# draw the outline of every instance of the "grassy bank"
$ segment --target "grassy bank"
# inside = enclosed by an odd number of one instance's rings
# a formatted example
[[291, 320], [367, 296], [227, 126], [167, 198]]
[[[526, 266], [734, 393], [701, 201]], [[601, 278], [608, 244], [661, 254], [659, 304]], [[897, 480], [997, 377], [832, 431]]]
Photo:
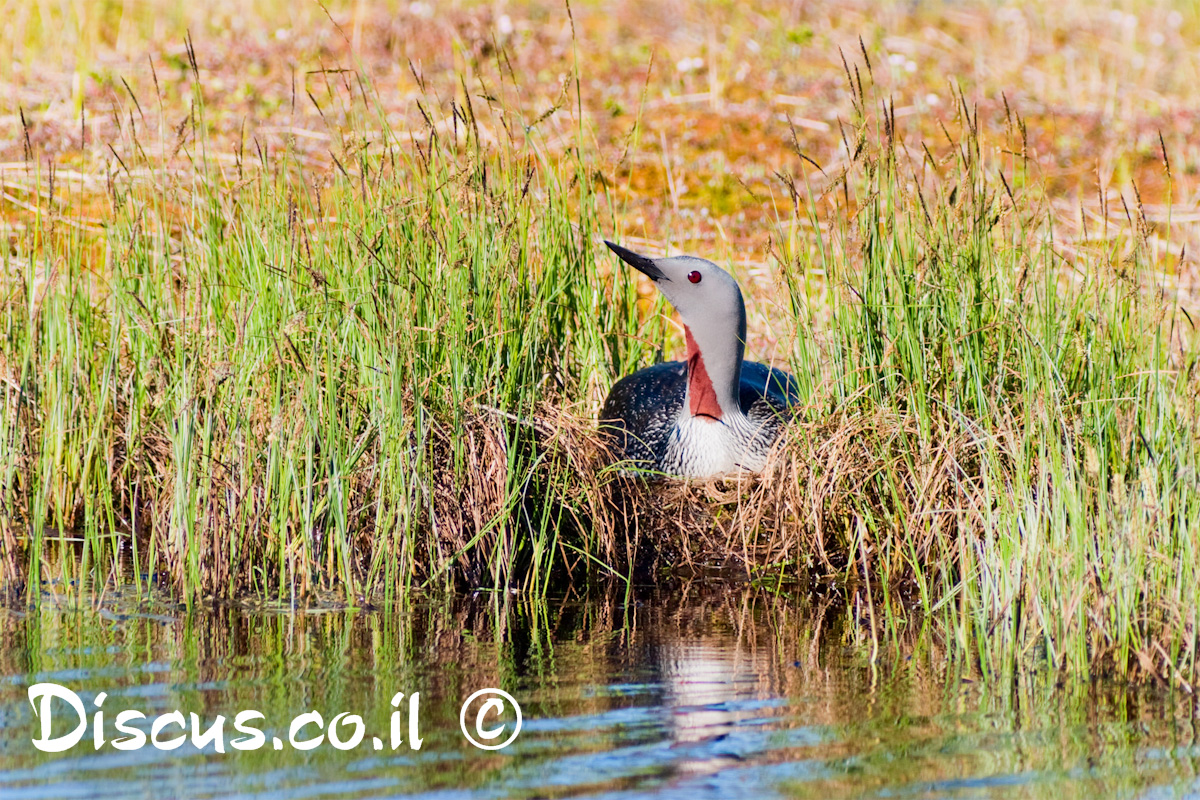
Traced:
[[[98, 242], [41, 215], [8, 268], [14, 278], [6, 306], [6, 363], [13, 374], [4, 426], [4, 483], [10, 578], [37, 584], [43, 551], [68, 535], [81, 545], [81, 576], [102, 582], [126, 552], [135, 576], [158, 573], [186, 595], [290, 594], [337, 586], [349, 600], [429, 582], [543, 588], [552, 566], [601, 554], [594, 464], [578, 461], [587, 387], [607, 385], [624, 365], [646, 359], [646, 345], [620, 336], [638, 325], [628, 281], [600, 279], [591, 250], [596, 204], [581, 164], [541, 162], [535, 142], [488, 154], [477, 145], [468, 109], [453, 109], [460, 141], [430, 128], [424, 141], [398, 142], [385, 128], [370, 148], [342, 150], [335, 173], [314, 178], [285, 150], [236, 167], [233, 176], [209, 159], [198, 114], [191, 171], [183, 182], [146, 164], [113, 189], [101, 264], [88, 263]], [[560, 529], [578, 534], [560, 542]]]
[[[797, 152], [795, 175], [782, 174], [768, 266], [733, 265], [752, 292], [753, 347], [799, 377], [807, 410], [761, 480], [650, 487], [617, 477], [595, 439], [593, 420], [603, 394], [618, 376], [683, 348], [660, 303], [598, 249], [599, 237], [619, 234], [635, 212], [618, 188], [622, 167], [591, 151], [582, 113], [570, 148], [533, 120], [506, 125], [506, 109], [470, 96], [421, 99], [424, 129], [398, 132], [386, 120], [367, 81], [345, 80], [311, 102], [334, 122], [328, 168], [316, 166], [293, 146], [210, 145], [200, 72], [189, 54], [193, 93], [186, 126], [158, 123], [159, 142], [141, 141], [136, 123], [120, 130], [103, 192], [88, 195], [89, 215], [58, 214], [54, 192], [83, 191], [32, 159], [26, 221], [3, 256], [0, 447], [0, 581], [30, 599], [48, 578], [100, 591], [112, 580], [159, 585], [184, 598], [340, 594], [351, 602], [402, 596], [423, 586], [496, 587], [537, 594], [599, 576], [656, 581], [666, 567], [735, 564], [762, 581], [834, 577], [880, 640], [911, 614], [928, 612], [952, 651], [992, 677], [1038, 667], [1195, 681], [1200, 574], [1193, 533], [1198, 520], [1195, 342], [1192, 322], [1163, 287], [1180, 258], [1160, 246], [1163, 223], [1151, 222], [1131, 185], [1125, 225], [1060, 236], [1017, 112], [1010, 110], [997, 141], [983, 141], [975, 108], [960, 96], [939, 140], [906, 144], [864, 58], [847, 69], [854, 115], [845, 121], [842, 163], [818, 169]], [[162, 98], [142, 97], [126, 110], [152, 117]], [[549, 115], [583, 104], [576, 86]], [[1170, 193], [1169, 153], [1163, 153], [1162, 178]]]

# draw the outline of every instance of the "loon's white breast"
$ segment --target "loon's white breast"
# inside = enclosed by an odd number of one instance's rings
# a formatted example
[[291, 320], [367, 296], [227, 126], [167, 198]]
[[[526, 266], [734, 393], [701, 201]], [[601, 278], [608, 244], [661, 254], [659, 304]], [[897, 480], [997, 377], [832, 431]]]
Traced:
[[753, 433], [749, 419], [742, 414], [738, 420], [716, 421], [706, 417], [694, 416], [682, 410], [670, 435], [666, 448], [666, 462], [672, 466], [672, 472], [682, 477], [707, 477], [732, 473], [740, 470], [759, 471], [765, 466], [767, 450], [761, 447]]

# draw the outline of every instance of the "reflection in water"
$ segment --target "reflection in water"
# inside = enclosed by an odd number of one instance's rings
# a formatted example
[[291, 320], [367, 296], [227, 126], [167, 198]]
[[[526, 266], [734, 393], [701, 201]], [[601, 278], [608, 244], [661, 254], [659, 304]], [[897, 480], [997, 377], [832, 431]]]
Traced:
[[676, 774], [691, 776], [715, 773], [740, 761], [737, 738], [730, 736], [777, 705], [779, 681], [769, 648], [756, 646], [755, 627], [708, 625], [698, 620], [672, 636], [665, 636], [654, 647], [654, 660], [663, 672], [663, 706], [670, 713], [668, 728], [673, 746], [685, 753], [675, 765]]
[[[991, 690], [950, 672], [937, 640], [926, 628], [895, 636], [873, 661], [870, 635], [852, 615], [829, 603], [756, 591], [692, 586], [675, 591], [526, 603], [498, 594], [418, 602], [403, 611], [312, 610], [294, 614], [224, 608], [187, 611], [110, 595], [83, 609], [48, 601], [41, 610], [0, 610], [0, 797], [258, 796], [576, 797], [965, 796], [1017, 795], [1023, 797], [1180, 796], [1200, 791], [1194, 698], [1093, 687], [1069, 691], [1043, 679]], [[49, 681], [71, 687], [90, 709], [103, 691], [107, 739], [117, 735], [112, 721], [122, 709], [136, 709], [150, 718], [176, 710], [196, 713], [206, 725], [250, 708], [264, 713], [263, 733], [287, 741], [291, 718], [314, 709], [327, 721], [342, 711], [361, 715], [367, 735], [362, 746], [342, 752], [326, 744], [303, 753], [288, 746], [220, 754], [186, 745], [175, 751], [94, 749], [90, 733], [65, 754], [39, 753], [30, 743], [38, 728], [25, 694], [30, 684]], [[469, 747], [458, 727], [460, 703], [476, 689], [502, 687], [521, 702], [526, 726], [510, 749], [493, 754]], [[372, 736], [387, 738], [395, 693], [420, 692], [422, 749], [372, 749]]]

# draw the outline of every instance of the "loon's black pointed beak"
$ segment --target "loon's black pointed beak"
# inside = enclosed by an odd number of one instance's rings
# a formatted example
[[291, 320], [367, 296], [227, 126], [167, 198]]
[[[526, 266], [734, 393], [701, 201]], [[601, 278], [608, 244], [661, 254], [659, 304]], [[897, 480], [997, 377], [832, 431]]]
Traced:
[[633, 252], [609, 241], [605, 240], [605, 244], [619, 257], [628, 264], [649, 277], [656, 282], [660, 280], [669, 280], [665, 274], [657, 267], [652, 259]]

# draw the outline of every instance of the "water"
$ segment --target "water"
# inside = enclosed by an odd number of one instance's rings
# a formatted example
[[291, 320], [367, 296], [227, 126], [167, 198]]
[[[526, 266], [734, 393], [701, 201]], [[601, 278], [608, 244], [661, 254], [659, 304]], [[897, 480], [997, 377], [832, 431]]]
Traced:
[[[1023, 678], [1001, 690], [948, 667], [935, 630], [923, 626], [895, 640], [873, 642], [868, 627], [836, 603], [748, 589], [691, 585], [630, 598], [617, 594], [533, 604], [494, 594], [418, 602], [404, 611], [177, 608], [110, 595], [79, 604], [49, 597], [39, 610], [0, 610], [0, 798], [191, 797], [319, 798], [338, 797], [508, 798], [1031, 797], [1200, 797], [1200, 757], [1195, 698], [1163, 689], [1062, 686], [1047, 678]], [[114, 719], [123, 710], [141, 711], [149, 721], [175, 710], [197, 714], [202, 731], [225, 715], [224, 754], [185, 743], [175, 750], [116, 750]], [[474, 690], [502, 687], [521, 704], [523, 725], [511, 746], [493, 753], [471, 747], [460, 728], [460, 705]], [[89, 717], [85, 736], [65, 753], [42, 753], [31, 742], [41, 731], [26, 693], [36, 683], [56, 683], [78, 694]], [[327, 742], [305, 752], [288, 744], [290, 721], [311, 709], [322, 713], [324, 728], [340, 711], [361, 715], [365, 734], [361, 745], [343, 752]], [[246, 709], [260, 711], [265, 747], [233, 750], [232, 718]], [[397, 716], [401, 745], [391, 749], [392, 697], [417, 692], [419, 751], [409, 747], [410, 702], [402, 700]], [[51, 736], [69, 733], [78, 717], [56, 699]], [[507, 723], [496, 742], [514, 728], [510, 706], [483, 714], [484, 731]], [[104, 745], [93, 745], [95, 697], [104, 692]], [[301, 741], [321, 732], [311, 725], [297, 733]], [[178, 736], [179, 726], [166, 727], [162, 739]], [[353, 724], [335, 730], [349, 740]], [[471, 729], [479, 701], [466, 714]]]

